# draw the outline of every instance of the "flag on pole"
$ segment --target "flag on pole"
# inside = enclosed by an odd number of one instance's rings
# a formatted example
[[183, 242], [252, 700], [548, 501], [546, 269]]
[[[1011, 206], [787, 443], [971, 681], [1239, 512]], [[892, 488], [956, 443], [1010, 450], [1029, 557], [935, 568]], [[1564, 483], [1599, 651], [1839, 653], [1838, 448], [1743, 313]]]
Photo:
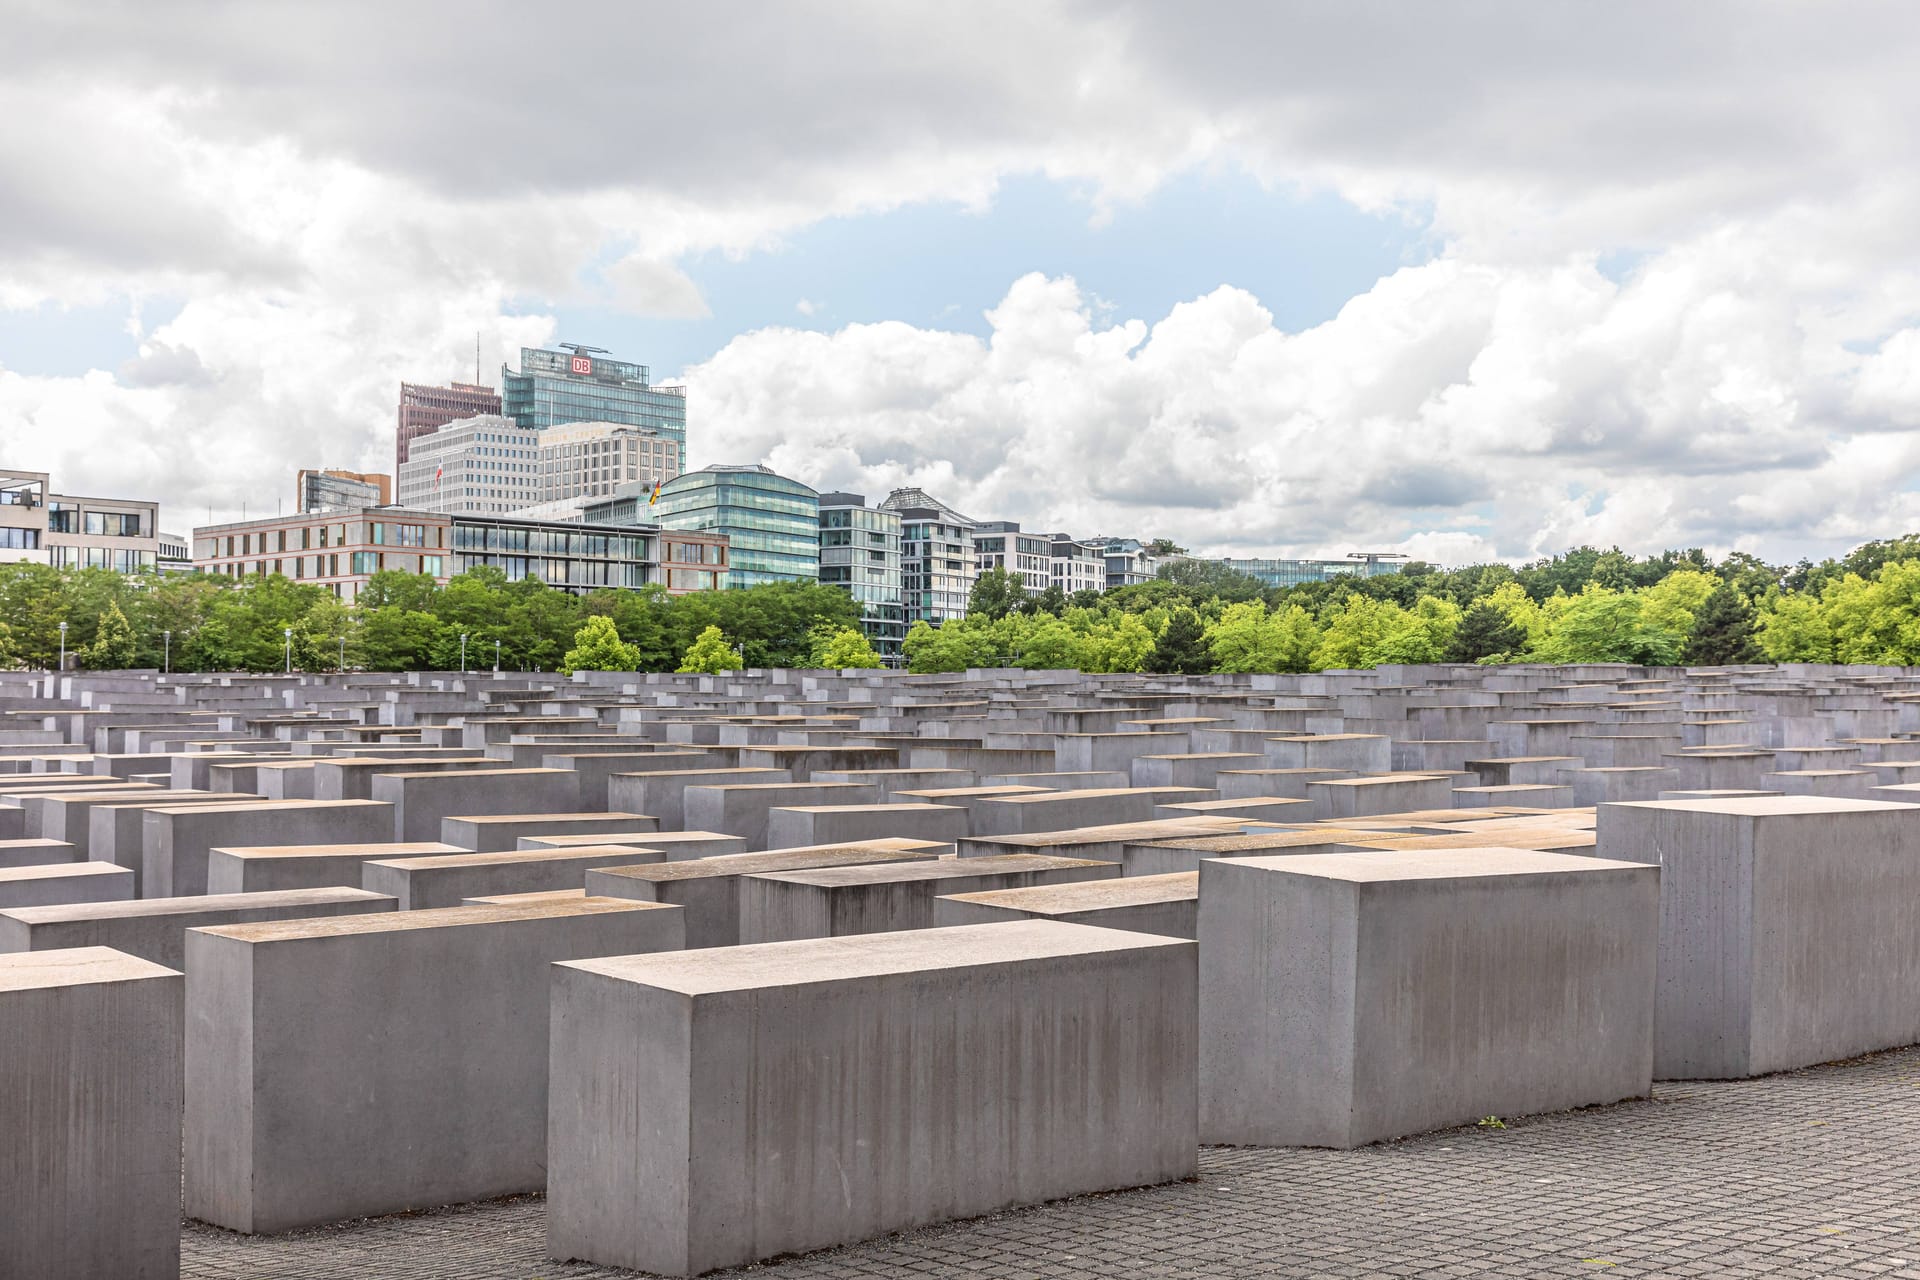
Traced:
[[649, 507], [655, 504], [660, 496], [662, 481], [656, 480], [649, 499]]
[[439, 489], [444, 468], [442, 465], [436, 467], [434, 479], [434, 488]]

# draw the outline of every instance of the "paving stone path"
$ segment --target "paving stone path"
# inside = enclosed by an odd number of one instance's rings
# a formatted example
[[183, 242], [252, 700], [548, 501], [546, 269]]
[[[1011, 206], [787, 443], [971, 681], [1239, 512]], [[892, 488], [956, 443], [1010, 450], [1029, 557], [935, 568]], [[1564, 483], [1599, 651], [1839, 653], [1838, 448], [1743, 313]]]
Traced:
[[[920, 1276], [987, 1280], [1218, 1277], [1664, 1277], [1920, 1277], [1920, 1048], [1752, 1081], [1660, 1085], [1651, 1101], [1465, 1129], [1350, 1152], [1206, 1149], [1194, 1182], [1054, 1203], [749, 1268], [777, 1280]], [[538, 1196], [357, 1223], [273, 1239], [252, 1239], [189, 1223], [184, 1236], [183, 1276], [198, 1280], [552, 1280], [634, 1274], [544, 1258], [544, 1205]]]

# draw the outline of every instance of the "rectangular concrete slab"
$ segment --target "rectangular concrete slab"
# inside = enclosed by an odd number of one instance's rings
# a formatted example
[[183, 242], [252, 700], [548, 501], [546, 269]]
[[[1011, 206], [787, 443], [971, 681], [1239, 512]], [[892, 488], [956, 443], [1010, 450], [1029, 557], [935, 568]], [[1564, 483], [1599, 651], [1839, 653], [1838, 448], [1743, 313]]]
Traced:
[[393, 898], [350, 888], [325, 888], [266, 893], [246, 893], [17, 908], [0, 911], [0, 952], [36, 951], [101, 945], [173, 969], [184, 969], [185, 931], [195, 927], [393, 911], [396, 905]]
[[679, 965], [651, 966], [646, 956], [562, 964], [555, 979], [548, 1253], [679, 1277], [1069, 1195], [1185, 1177], [1194, 1171], [1192, 943], [1049, 922], [1025, 922], [683, 953]]
[[505, 852], [448, 854], [367, 861], [362, 868], [362, 888], [394, 896], [404, 911], [456, 907], [469, 897], [584, 888], [585, 873], [593, 867], [638, 865], [663, 861], [660, 851], [623, 846], [588, 846], [551, 850], [524, 850]]
[[942, 896], [935, 900], [934, 927], [947, 927], [1022, 919], [1044, 919], [1188, 939], [1197, 937], [1198, 871], [1006, 889]]

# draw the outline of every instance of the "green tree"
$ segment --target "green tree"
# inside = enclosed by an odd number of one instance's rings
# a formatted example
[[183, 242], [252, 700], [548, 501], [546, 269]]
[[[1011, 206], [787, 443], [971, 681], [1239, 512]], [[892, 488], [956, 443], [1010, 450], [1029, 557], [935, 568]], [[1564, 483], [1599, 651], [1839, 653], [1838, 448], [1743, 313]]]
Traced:
[[564, 655], [560, 668], [562, 674], [569, 675], [581, 670], [624, 672], [637, 671], [641, 656], [638, 648], [621, 640], [613, 619], [604, 615], [595, 615], [587, 618], [575, 635], [572, 648]]
[[362, 656], [367, 669], [377, 671], [402, 671], [425, 670], [444, 666], [435, 660], [445, 652], [449, 628], [431, 613], [392, 607], [361, 610], [358, 631]]
[[1442, 661], [1450, 648], [1461, 618], [1461, 609], [1449, 601], [1434, 596], [1420, 596], [1411, 610], [1405, 611], [1403, 622], [1379, 640], [1367, 654], [1368, 663], [1422, 664]]
[[1331, 606], [1321, 619], [1323, 635], [1309, 663], [1314, 670], [1371, 668], [1377, 661], [1376, 654], [1383, 642], [1396, 633], [1409, 629], [1414, 624], [1406, 610], [1390, 601], [1369, 599], [1355, 593]]
[[1493, 659], [1506, 660], [1525, 651], [1528, 643], [1527, 633], [1496, 605], [1482, 599], [1465, 611], [1446, 654], [1445, 661], [1456, 663], [1474, 663]]
[[1754, 610], [1731, 582], [1722, 582], [1703, 602], [1695, 614], [1683, 657], [1687, 664], [1717, 666], [1746, 664], [1760, 661], [1763, 655], [1757, 642]]
[[1205, 632], [1214, 670], [1231, 673], [1266, 673], [1307, 671], [1312, 653], [1322, 636], [1311, 614], [1296, 604], [1269, 612], [1260, 600], [1229, 604]]
[[823, 628], [817, 638], [811, 666], [831, 670], [881, 668], [883, 664], [864, 632], [856, 628], [840, 628], [834, 631]]
[[717, 626], [707, 626], [687, 649], [677, 670], [681, 673], [698, 673], [713, 674], [741, 670], [744, 666], [743, 660], [727, 642], [723, 634]]
[[93, 641], [86, 650], [86, 663], [92, 669], [105, 671], [130, 669], [136, 655], [137, 647], [131, 625], [117, 603], [109, 602], [105, 612], [100, 616]]
[[26, 666], [50, 669], [56, 665], [61, 646], [60, 623], [69, 621], [72, 605], [67, 578], [58, 570], [44, 563], [18, 562], [0, 565], [0, 615], [10, 630], [14, 656]]
[[1781, 663], [1800, 662], [1824, 663], [1834, 661], [1833, 635], [1820, 600], [1809, 594], [1792, 594], [1775, 591], [1756, 613], [1755, 628], [1758, 647], [1768, 660]]
[[937, 628], [917, 619], [910, 627], [903, 645], [910, 673], [923, 674], [963, 672], [973, 668], [997, 666], [1003, 658], [994, 635], [978, 622], [972, 623], [965, 619], [954, 619]]
[[1027, 592], [1021, 578], [1002, 567], [996, 567], [979, 576], [971, 588], [968, 604], [968, 613], [996, 621], [1019, 609], [1027, 598]]
[[1173, 611], [1146, 659], [1145, 670], [1159, 674], [1202, 674], [1210, 670], [1210, 656], [1207, 645], [1205, 629], [1197, 613], [1189, 608], [1180, 608]]

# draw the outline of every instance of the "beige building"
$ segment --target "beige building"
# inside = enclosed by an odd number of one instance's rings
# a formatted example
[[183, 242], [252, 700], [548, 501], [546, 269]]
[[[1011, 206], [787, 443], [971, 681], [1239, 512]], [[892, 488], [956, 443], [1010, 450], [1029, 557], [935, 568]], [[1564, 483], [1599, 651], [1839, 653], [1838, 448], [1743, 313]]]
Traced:
[[58, 567], [103, 568], [131, 574], [155, 569], [159, 551], [158, 504], [153, 501], [83, 497], [50, 492], [50, 473], [0, 469], [0, 562], [39, 561]]
[[621, 484], [663, 482], [681, 474], [681, 444], [651, 428], [600, 422], [569, 423], [539, 431], [519, 426], [512, 418], [492, 415], [450, 423], [412, 442], [408, 460], [400, 465], [396, 502], [406, 508], [452, 514], [510, 514], [538, 507], [544, 517], [565, 518], [569, 508], [612, 495]]

